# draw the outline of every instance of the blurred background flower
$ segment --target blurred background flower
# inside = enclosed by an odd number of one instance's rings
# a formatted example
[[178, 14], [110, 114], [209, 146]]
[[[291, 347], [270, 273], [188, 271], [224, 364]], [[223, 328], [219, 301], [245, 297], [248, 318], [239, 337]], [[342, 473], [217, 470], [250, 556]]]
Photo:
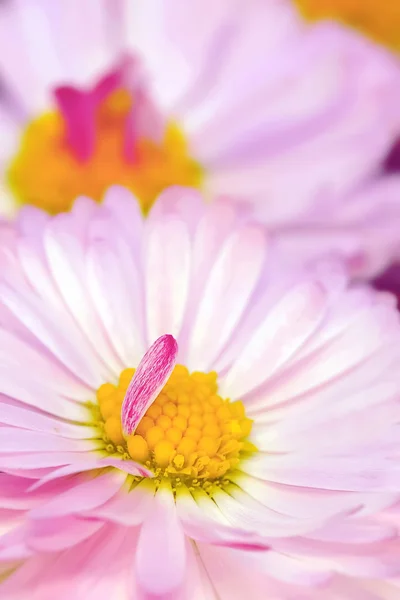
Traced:
[[[396, 52], [400, 53], [400, 3], [396, 0], [385, 0], [385, 2], [378, 2], [374, 0], [295, 0], [303, 16], [310, 21], [325, 19], [335, 19], [343, 24], [354, 28], [360, 31], [366, 36]], [[385, 166], [388, 170], [400, 170], [400, 140], [389, 154]]]
[[325, 18], [332, 18], [358, 29], [367, 36], [397, 52], [400, 52], [400, 3], [396, 0], [385, 0], [382, 2], [375, 0], [295, 0], [302, 13], [307, 19], [314, 20]]
[[77, 195], [86, 194], [100, 201], [109, 184], [120, 183], [133, 190], [145, 213], [161, 190], [176, 183], [200, 188], [209, 200], [221, 193], [247, 204], [256, 219], [263, 221], [281, 241], [282, 256], [287, 263], [309, 261], [324, 252], [344, 255], [355, 276], [368, 276], [383, 269], [399, 248], [400, 186], [397, 176], [388, 177], [381, 166], [400, 130], [400, 74], [397, 60], [382, 48], [335, 24], [307, 25], [291, 2], [271, 0], [232, 1], [193, 0], [130, 2], [126, 0], [59, 3], [46, 0], [10, 0], [0, 5], [0, 71], [3, 77], [3, 93], [0, 108], [2, 206], [11, 215], [20, 205], [31, 204], [55, 213], [69, 208]]
[[[294, 0], [303, 16], [310, 21], [335, 19], [343, 24], [354, 28], [360, 31], [366, 36], [387, 47], [396, 53], [400, 53], [400, 3], [396, 0], [387, 0], [381, 3], [374, 0]], [[390, 291], [396, 295], [398, 302], [400, 301], [400, 263], [395, 262], [375, 280], [375, 284], [378, 289]], [[394, 142], [383, 164], [384, 171], [390, 172], [400, 171], [400, 140]]]

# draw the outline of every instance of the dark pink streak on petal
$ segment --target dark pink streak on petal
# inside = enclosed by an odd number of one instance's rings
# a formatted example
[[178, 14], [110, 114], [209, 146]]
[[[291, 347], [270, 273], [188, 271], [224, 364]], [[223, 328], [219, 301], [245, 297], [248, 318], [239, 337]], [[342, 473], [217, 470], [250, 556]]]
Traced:
[[121, 416], [122, 424], [124, 432], [129, 435], [133, 433], [143, 416], [160, 392], [169, 378], [175, 365], [178, 349], [177, 343], [173, 336], [166, 334], [157, 339], [147, 351], [143, 357], [131, 381], [125, 396], [122, 407]]
[[96, 130], [95, 129], [95, 109], [96, 107], [94, 99], [90, 92], [82, 91], [69, 86], [63, 86], [55, 89], [54, 92], [55, 98], [65, 123], [66, 129], [66, 141], [77, 158], [81, 161], [85, 161], [89, 159], [94, 149]]

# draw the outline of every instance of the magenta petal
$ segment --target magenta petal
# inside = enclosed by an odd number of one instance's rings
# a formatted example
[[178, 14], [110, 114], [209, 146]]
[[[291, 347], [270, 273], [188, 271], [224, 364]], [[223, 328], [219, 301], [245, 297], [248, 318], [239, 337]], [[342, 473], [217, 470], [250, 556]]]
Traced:
[[83, 92], [67, 85], [55, 89], [54, 93], [57, 103], [65, 121], [66, 129], [66, 140], [69, 145], [78, 159], [84, 161], [89, 159], [93, 151], [95, 140], [95, 105], [94, 98], [91, 92]]
[[157, 339], [147, 351], [139, 364], [127, 390], [122, 407], [122, 423], [124, 432], [129, 435], [133, 432], [149, 407], [153, 402], [160, 392], [169, 378], [175, 365], [178, 349], [177, 343], [173, 336], [166, 334]]

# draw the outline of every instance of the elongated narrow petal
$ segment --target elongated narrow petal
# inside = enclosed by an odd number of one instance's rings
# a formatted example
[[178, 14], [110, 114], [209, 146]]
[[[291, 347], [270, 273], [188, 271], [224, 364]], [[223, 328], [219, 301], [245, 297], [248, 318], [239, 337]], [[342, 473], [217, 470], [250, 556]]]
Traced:
[[186, 558], [185, 538], [183, 529], [177, 517], [176, 510], [172, 495], [168, 489], [160, 489], [154, 498], [151, 511], [143, 523], [139, 538], [135, 560], [135, 569], [138, 585], [146, 598], [158, 597], [168, 599], [179, 596], [179, 590], [185, 578]]
[[177, 342], [172, 335], [164, 335], [157, 339], [144, 355], [132, 379], [123, 402], [122, 409], [122, 419], [123, 429], [126, 434], [132, 434], [143, 416], [160, 392], [169, 378], [175, 365], [178, 348]]

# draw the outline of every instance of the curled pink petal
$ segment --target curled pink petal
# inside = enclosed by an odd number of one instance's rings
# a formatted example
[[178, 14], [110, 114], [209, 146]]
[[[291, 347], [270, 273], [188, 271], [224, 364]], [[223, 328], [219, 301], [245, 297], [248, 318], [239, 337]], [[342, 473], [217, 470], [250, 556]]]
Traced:
[[123, 429], [126, 434], [132, 434], [143, 416], [160, 392], [169, 378], [175, 365], [178, 348], [177, 343], [173, 336], [167, 334], [158, 338], [147, 351], [143, 357], [130, 383], [123, 402], [121, 416]]

